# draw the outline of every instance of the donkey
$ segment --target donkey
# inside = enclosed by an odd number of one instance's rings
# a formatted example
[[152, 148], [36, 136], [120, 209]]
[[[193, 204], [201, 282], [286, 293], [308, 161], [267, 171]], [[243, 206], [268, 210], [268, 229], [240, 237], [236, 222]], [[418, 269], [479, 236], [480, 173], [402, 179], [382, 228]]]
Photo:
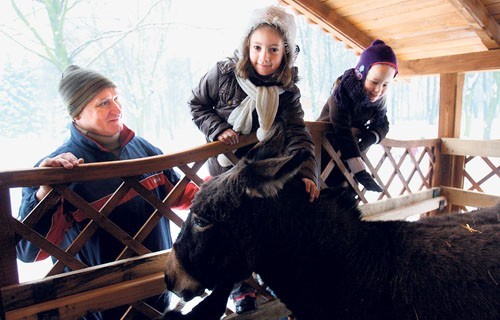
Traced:
[[187, 218], [165, 264], [165, 281], [168, 289], [188, 301], [208, 289], [214, 291], [184, 316], [176, 311], [168, 311], [163, 319], [220, 319], [224, 312], [232, 285], [249, 277], [252, 272], [257, 272], [298, 320], [381, 320], [441, 320], [445, 319], [464, 320], [500, 320], [500, 204], [494, 207], [480, 209], [473, 212], [426, 218], [416, 222], [397, 221], [371, 222], [361, 220], [361, 213], [350, 193], [335, 189], [325, 189], [318, 200], [310, 204], [302, 183], [296, 174], [307, 154], [303, 151], [287, 155], [282, 126], [277, 126], [271, 138], [258, 144], [231, 170], [204, 183], [195, 198]]

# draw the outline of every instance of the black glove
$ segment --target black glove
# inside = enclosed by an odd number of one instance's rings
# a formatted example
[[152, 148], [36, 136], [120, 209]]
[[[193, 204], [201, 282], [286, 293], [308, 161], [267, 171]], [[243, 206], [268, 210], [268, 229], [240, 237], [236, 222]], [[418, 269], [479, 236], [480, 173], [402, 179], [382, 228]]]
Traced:
[[363, 153], [368, 150], [369, 147], [376, 142], [377, 138], [375, 134], [373, 132], [367, 131], [362, 134], [358, 143], [358, 146], [361, 153]]
[[354, 177], [358, 183], [362, 184], [366, 189], [371, 191], [382, 192], [383, 190], [376, 182], [373, 178], [366, 170], [362, 170], [354, 175]]

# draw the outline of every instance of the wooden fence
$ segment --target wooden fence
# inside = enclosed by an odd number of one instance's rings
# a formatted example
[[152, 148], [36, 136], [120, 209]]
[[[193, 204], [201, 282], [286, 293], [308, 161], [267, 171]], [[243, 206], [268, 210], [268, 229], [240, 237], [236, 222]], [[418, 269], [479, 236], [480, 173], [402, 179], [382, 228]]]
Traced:
[[[0, 261], [0, 319], [77, 319], [90, 310], [104, 310], [123, 305], [130, 306], [122, 319], [131, 319], [138, 314], [150, 319], [157, 318], [162, 313], [145, 303], [143, 299], [163, 293], [166, 288], [163, 281], [163, 262], [170, 251], [150, 252], [141, 243], [161, 217], [166, 217], [179, 227], [184, 219], [169, 208], [190, 181], [200, 185], [204, 179], [197, 174], [208, 158], [223, 153], [233, 157], [232, 149], [256, 142], [255, 135], [243, 136], [239, 145], [229, 146], [215, 142], [177, 153], [140, 159], [102, 163], [84, 164], [71, 170], [60, 168], [37, 168], [0, 172], [0, 246], [1, 250]], [[324, 149], [332, 156], [321, 175], [324, 179], [335, 166], [346, 172], [346, 178], [357, 193], [366, 219], [401, 219], [444, 208], [447, 202], [464, 208], [468, 206], [478, 207], [493, 205], [500, 197], [456, 188], [450, 184], [443, 185], [442, 181], [448, 177], [455, 177], [455, 172], [440, 175], [440, 170], [450, 170], [443, 165], [442, 157], [459, 157], [458, 161], [446, 159], [446, 165], [452, 163], [458, 171], [457, 163], [470, 163], [469, 157], [479, 156], [486, 165], [488, 174], [472, 183], [474, 190], [495, 178], [497, 187], [500, 179], [498, 160], [500, 156], [500, 141], [479, 141], [473, 143], [450, 139], [440, 140], [399, 141], [387, 139], [364, 155], [368, 167], [384, 190], [379, 194], [360, 189], [340, 160], [339, 155], [323, 136], [330, 127], [327, 123], [308, 122], [318, 154]], [[88, 225], [71, 246], [64, 250], [53, 244], [31, 228], [61, 197], [85, 213], [89, 220]], [[147, 200], [155, 209], [144, 226], [137, 234], [128, 234], [107, 218], [113, 209], [131, 189]], [[15, 246], [21, 236], [58, 259], [44, 278], [20, 284], [17, 264]], [[74, 256], [98, 228], [103, 229], [122, 242], [123, 250], [114, 262], [92, 267], [86, 266]], [[94, 208], [68, 187], [71, 182], [99, 180], [117, 177], [123, 181], [110, 199], [99, 209]], [[23, 221], [16, 220], [12, 207], [11, 189], [39, 185], [50, 185], [54, 188]], [[158, 172], [172, 167], [181, 173], [182, 178], [165, 199], [157, 199], [137, 181], [136, 176], [150, 172]], [[473, 176], [465, 170], [456, 173], [468, 178]], [[274, 300], [261, 290], [262, 295], [270, 302]], [[63, 267], [70, 267], [71, 272], [63, 273]], [[284, 308], [273, 306], [282, 312]]]

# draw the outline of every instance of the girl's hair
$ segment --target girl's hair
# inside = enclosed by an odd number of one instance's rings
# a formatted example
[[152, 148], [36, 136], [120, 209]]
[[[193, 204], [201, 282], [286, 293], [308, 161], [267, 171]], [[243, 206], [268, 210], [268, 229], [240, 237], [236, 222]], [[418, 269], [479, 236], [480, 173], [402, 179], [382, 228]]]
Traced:
[[293, 86], [294, 82], [294, 78], [292, 66], [293, 64], [293, 58], [295, 54], [295, 48], [290, 48], [286, 40], [285, 34], [279, 27], [265, 23], [263, 23], [253, 28], [253, 29], [244, 40], [241, 51], [239, 54], [239, 58], [236, 64], [236, 72], [239, 77], [248, 79], [252, 71], [252, 66], [249, 53], [250, 51], [250, 38], [254, 31], [260, 28], [266, 28], [269, 30], [273, 30], [277, 31], [285, 43], [285, 52], [280, 66], [271, 76], [272, 79], [280, 83], [285, 87]]

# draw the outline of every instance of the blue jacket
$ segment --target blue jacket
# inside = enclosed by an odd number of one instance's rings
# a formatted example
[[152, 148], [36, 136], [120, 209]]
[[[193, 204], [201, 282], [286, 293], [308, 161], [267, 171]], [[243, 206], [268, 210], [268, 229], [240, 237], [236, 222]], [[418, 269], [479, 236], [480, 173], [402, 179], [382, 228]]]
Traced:
[[[155, 147], [141, 137], [135, 136], [134, 132], [124, 126], [120, 139], [122, 146], [122, 150], [118, 158], [95, 141], [81, 133], [72, 125], [70, 129], [70, 139], [47, 157], [53, 157], [64, 152], [71, 152], [78, 158], [83, 158], [85, 163], [122, 160], [140, 158], [162, 154], [161, 150]], [[38, 232], [63, 249], [67, 248], [87, 224], [89, 220], [83, 213], [73, 207], [69, 202], [63, 199], [54, 207], [52, 215], [47, 214], [36, 224], [35, 228]], [[135, 191], [130, 191], [119, 206], [114, 209], [109, 218], [121, 228], [133, 237], [153, 211], [153, 207], [141, 197], [136, 195]], [[76, 256], [80, 260], [87, 265], [91, 266], [114, 261], [123, 249], [123, 245], [105, 231], [99, 229], [84, 246]], [[98, 210], [122, 182], [123, 180], [114, 178], [104, 180], [72, 183], [69, 187]], [[161, 172], [144, 174], [140, 179], [142, 184], [153, 192], [162, 201], [171, 189], [180, 180], [178, 175], [172, 168]], [[172, 241], [168, 218], [163, 217], [142, 244], [153, 252], [171, 248]], [[23, 239], [17, 245], [17, 254], [19, 259], [25, 262], [31, 262], [47, 258], [48, 254], [32, 244], [28, 241]], [[22, 200], [18, 218], [23, 220], [38, 202], [35, 196], [38, 187], [25, 187], [22, 191]], [[179, 208], [188, 208], [197, 189], [194, 184], [190, 184], [185, 193], [175, 205]], [[34, 166], [39, 166], [41, 160]]]

